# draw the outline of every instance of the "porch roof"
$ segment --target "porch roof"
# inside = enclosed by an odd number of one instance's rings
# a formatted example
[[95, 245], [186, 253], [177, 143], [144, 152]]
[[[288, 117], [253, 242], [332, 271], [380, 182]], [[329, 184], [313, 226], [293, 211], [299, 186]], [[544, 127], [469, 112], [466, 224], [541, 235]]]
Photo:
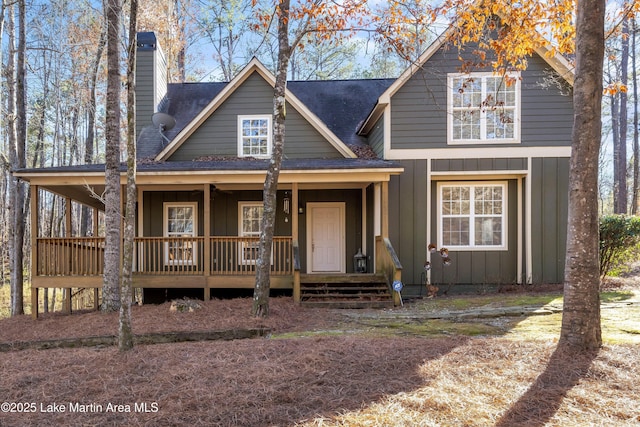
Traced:
[[[155, 162], [142, 161], [137, 164], [137, 185], [189, 185], [194, 186], [210, 184], [223, 185], [262, 185], [270, 159], [242, 159], [232, 158], [230, 159], [210, 159], [201, 161]], [[374, 182], [388, 181], [390, 176], [402, 173], [404, 169], [397, 163], [380, 159], [343, 158], [339, 159], [283, 159], [279, 181], [283, 185], [298, 183], [305, 185], [322, 185], [326, 188], [335, 185], [342, 188], [346, 185], [357, 185], [361, 186]], [[13, 172], [16, 177], [53, 192], [101, 210], [105, 207], [96, 195], [104, 193], [104, 164], [83, 165], [20, 169]], [[126, 165], [121, 163], [122, 185], [126, 183]]]
[[[145, 161], [139, 161], [137, 165], [137, 172], [142, 174], [147, 173], [186, 171], [246, 171], [250, 172], [261, 171], [266, 171], [270, 161], [269, 159], [215, 158], [199, 161], [169, 161], [165, 162]], [[282, 170], [302, 170], [306, 171], [334, 169], [345, 170], [364, 170], [380, 169], [398, 173], [402, 171], [402, 167], [396, 162], [379, 159], [351, 158], [337, 158], [317, 159], [282, 159]], [[104, 174], [105, 164], [86, 164], [84, 165], [62, 166], [39, 168], [25, 168], [14, 171], [14, 175], [29, 181], [31, 177], [50, 175], [60, 176], [65, 175]], [[120, 168], [123, 173], [127, 165], [122, 163]]]

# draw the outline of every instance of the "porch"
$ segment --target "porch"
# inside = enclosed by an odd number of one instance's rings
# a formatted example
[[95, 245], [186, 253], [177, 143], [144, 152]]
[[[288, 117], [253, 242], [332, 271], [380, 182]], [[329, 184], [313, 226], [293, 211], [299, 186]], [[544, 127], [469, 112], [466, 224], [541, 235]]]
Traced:
[[[195, 171], [190, 162], [184, 170], [169, 163], [140, 163], [137, 177], [136, 220], [133, 286], [137, 288], [178, 289], [201, 289], [205, 299], [210, 298], [212, 289], [253, 289], [255, 282], [255, 260], [257, 256], [260, 210], [265, 173], [263, 162], [243, 161], [198, 162]], [[384, 263], [380, 242], [388, 235], [388, 182], [390, 175], [400, 173], [402, 169], [385, 162], [351, 159], [352, 167], [335, 169], [334, 161], [315, 161], [312, 169], [303, 161], [304, 170], [294, 161], [280, 173], [271, 272], [271, 288], [292, 290], [294, 301], [301, 302], [300, 275], [331, 272], [346, 276], [357, 272], [352, 265], [355, 253], [365, 254], [367, 261], [366, 273], [379, 273]], [[103, 285], [105, 238], [100, 218], [105, 206], [98, 196], [104, 193], [104, 171], [99, 165], [86, 165], [81, 173], [70, 167], [63, 170], [24, 170], [17, 175], [30, 183], [31, 221], [31, 243], [32, 313], [37, 317], [38, 289], [55, 288], [100, 289]], [[46, 207], [51, 194], [63, 197], [63, 227], [53, 237], [38, 213], [42, 204]], [[89, 210], [89, 224], [82, 230], [80, 208]], [[385, 274], [389, 286], [397, 273]], [[71, 308], [70, 296], [66, 307]]]
[[[255, 281], [255, 261], [257, 257], [259, 238], [230, 236], [192, 237], [134, 237], [134, 263], [133, 286], [137, 288], [202, 288], [205, 301], [211, 298], [211, 289], [222, 288], [253, 288]], [[305, 301], [309, 305], [332, 307], [360, 307], [366, 304], [372, 307], [388, 307], [398, 303], [397, 296], [391, 290], [391, 284], [400, 278], [402, 268], [388, 239], [377, 238], [375, 247], [378, 263], [375, 274], [339, 274], [327, 275], [301, 274], [298, 243], [291, 236], [274, 236], [272, 249], [270, 285], [271, 289], [292, 289], [294, 300], [298, 303]], [[32, 315], [37, 318], [38, 292], [39, 288], [75, 288], [94, 289], [94, 299], [97, 308], [98, 291], [103, 285], [105, 237], [69, 237], [65, 238], [36, 238], [32, 270]], [[71, 292], [67, 292], [66, 312], [71, 312]]]

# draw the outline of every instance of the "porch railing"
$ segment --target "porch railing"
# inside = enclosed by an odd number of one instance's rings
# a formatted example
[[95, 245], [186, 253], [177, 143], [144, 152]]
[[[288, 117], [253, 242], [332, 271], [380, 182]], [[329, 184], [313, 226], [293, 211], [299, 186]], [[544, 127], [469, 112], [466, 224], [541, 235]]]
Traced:
[[37, 263], [37, 274], [40, 276], [69, 276], [102, 275], [104, 267], [104, 238], [84, 237], [76, 238], [41, 238], [37, 239], [37, 247], [36, 254], [38, 259], [33, 261]]
[[[211, 269], [211, 274], [234, 275], [251, 275], [255, 274], [258, 255], [259, 238], [255, 237], [239, 237], [229, 236], [227, 237], [213, 237], [210, 239], [212, 256]], [[272, 245], [271, 266], [271, 274], [276, 275], [289, 275], [293, 274], [293, 264], [292, 241], [291, 237], [280, 237], [274, 236]]]
[[[134, 239], [134, 273], [142, 275], [205, 275], [206, 265], [210, 265], [208, 275], [254, 275], [260, 239], [253, 237], [220, 236], [210, 237], [197, 237], [138, 237]], [[104, 273], [104, 251], [105, 239], [98, 237], [78, 237], [76, 238], [38, 238], [36, 252], [37, 276], [98, 276]], [[291, 237], [276, 236], [273, 240], [271, 263], [271, 275], [293, 275], [293, 247]], [[205, 248], [209, 249], [210, 257], [209, 262], [205, 264]]]

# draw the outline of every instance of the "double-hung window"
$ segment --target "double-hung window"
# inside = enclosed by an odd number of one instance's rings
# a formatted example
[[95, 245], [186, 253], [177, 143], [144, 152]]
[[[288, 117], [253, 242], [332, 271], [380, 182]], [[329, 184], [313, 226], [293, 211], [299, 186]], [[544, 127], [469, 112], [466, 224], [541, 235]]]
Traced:
[[[263, 213], [263, 202], [239, 202], [239, 233], [241, 237], [246, 237], [259, 238], [261, 230], [262, 217]], [[242, 241], [239, 250], [240, 252], [239, 257], [242, 264], [254, 264], [258, 258], [258, 249], [259, 245], [257, 240], [252, 239], [249, 241]]]
[[516, 72], [503, 76], [490, 73], [473, 73], [469, 74], [448, 74], [448, 144], [486, 143], [519, 143], [520, 133], [520, 77]]
[[506, 182], [484, 182], [464, 183], [439, 183], [438, 188], [439, 210], [439, 239], [441, 245], [450, 249], [477, 250], [486, 250], [490, 249], [507, 250], [507, 186]]
[[270, 157], [272, 149], [272, 123], [271, 116], [267, 115], [253, 115], [249, 116], [238, 116], [238, 157]]
[[165, 246], [164, 253], [165, 265], [195, 265], [197, 261], [197, 246], [194, 238], [197, 234], [197, 202], [166, 202], [164, 205], [164, 236], [168, 238]]

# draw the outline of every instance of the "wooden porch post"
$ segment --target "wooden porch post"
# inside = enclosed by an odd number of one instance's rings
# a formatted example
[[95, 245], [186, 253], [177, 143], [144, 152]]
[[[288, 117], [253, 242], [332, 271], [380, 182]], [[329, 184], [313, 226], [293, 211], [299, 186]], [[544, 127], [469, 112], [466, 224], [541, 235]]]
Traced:
[[[361, 191], [361, 215], [362, 227], [361, 225], [362, 231], [361, 233], [362, 237], [361, 242], [361, 246], [362, 250], [365, 255], [367, 254], [367, 245], [368, 241], [367, 230], [367, 190], [365, 186]], [[367, 272], [368, 272], [372, 265], [367, 265]]]
[[[292, 219], [292, 243], [298, 244], [299, 240], [299, 219], [298, 202], [299, 204], [298, 195], [298, 183], [294, 182], [292, 185], [291, 215]], [[294, 267], [293, 272], [293, 298], [295, 303], [300, 303], [301, 298], [300, 279], [300, 270]]]
[[38, 196], [38, 185], [30, 185], [31, 196], [30, 200], [31, 230], [31, 313], [34, 320], [38, 318], [38, 289], [34, 284], [34, 279], [36, 278], [38, 270], [38, 258], [37, 241], [39, 224], [38, 213], [38, 207], [39, 203]]
[[[97, 208], [93, 208], [93, 235], [94, 237], [98, 237], [99, 229], [99, 220], [98, 218], [99, 212]], [[99, 288], [95, 287], [97, 288], [94, 288], [94, 298], [93, 307], [95, 311], [99, 310]]]
[[[67, 197], [65, 200], [65, 237], [72, 237], [72, 231], [71, 229], [72, 225], [72, 219], [71, 198]], [[71, 305], [71, 300], [72, 288], [65, 288], [64, 303], [63, 312], [70, 315], [72, 310]], [[68, 262], [72, 262], [71, 257], [70, 252], [67, 258]]]
[[209, 282], [207, 279], [210, 275], [211, 267], [211, 242], [210, 244], [211, 230], [210, 217], [211, 211], [210, 184], [206, 183], [204, 186], [204, 249], [204, 259], [203, 272], [205, 277], [204, 298], [204, 302], [209, 301], [211, 296]]
[[381, 184], [381, 211], [380, 215], [381, 221], [381, 236], [388, 237], [389, 231], [389, 220], [388, 218], [389, 206], [388, 181], [383, 181]]
[[[144, 189], [137, 185], [136, 184], [137, 194], [137, 230], [136, 235], [139, 237], [144, 237]], [[140, 263], [144, 264], [144, 260], [141, 256], [141, 251], [143, 253], [142, 244], [138, 244], [134, 251], [135, 257], [136, 269], [141, 269]], [[136, 286], [136, 281], [132, 279], [132, 295], [133, 303], [136, 303], [136, 294], [135, 290]], [[144, 289], [140, 289], [140, 304], [142, 304], [144, 299]], [[134, 275], [133, 279], [135, 279]]]

